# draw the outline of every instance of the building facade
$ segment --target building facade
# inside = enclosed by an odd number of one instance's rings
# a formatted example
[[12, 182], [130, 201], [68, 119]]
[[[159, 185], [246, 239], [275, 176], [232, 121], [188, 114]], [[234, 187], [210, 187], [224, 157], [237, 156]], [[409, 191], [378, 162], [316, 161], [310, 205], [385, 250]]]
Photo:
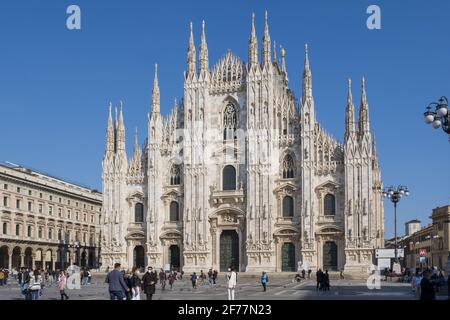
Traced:
[[409, 269], [422, 268], [428, 268], [435, 267], [441, 270], [445, 270], [450, 271], [448, 266], [449, 262], [448, 258], [450, 254], [450, 205], [434, 208], [431, 217], [433, 223], [402, 238], [399, 244], [405, 251], [404, 266]]
[[100, 231], [99, 225], [101, 212], [102, 198], [100, 193], [59, 179], [18, 166], [0, 165], [0, 192], [1, 196], [0, 211], [0, 268], [16, 269], [22, 266], [32, 268], [42, 268], [52, 270], [64, 268], [71, 264], [92, 268], [98, 268], [100, 251], [99, 245]]
[[156, 66], [148, 124], [148, 137], [141, 148], [135, 133], [134, 152], [129, 160], [125, 150], [125, 130], [122, 107], [113, 120], [111, 105], [108, 119], [103, 169], [102, 258], [104, 267], [120, 262], [126, 267], [151, 265], [159, 267], [169, 265], [187, 271], [214, 268], [222, 271], [233, 265], [240, 272], [281, 271], [296, 271], [299, 266], [314, 269], [345, 270], [349, 272], [366, 272], [373, 261], [375, 248], [384, 247], [384, 213], [381, 193], [382, 183], [378, 159], [371, 131], [364, 78], [362, 82], [359, 116], [356, 121], [350, 79], [347, 102], [342, 102], [345, 125], [344, 143], [340, 143], [324, 131], [316, 120], [311, 68], [306, 46], [301, 101], [297, 101], [290, 87], [285, 61], [286, 51], [282, 48], [280, 52], [272, 45], [266, 13], [262, 43], [259, 48], [253, 15], [248, 46], [248, 60], [247, 64], [229, 51], [210, 69], [204, 21], [198, 55], [191, 24], [184, 81], [184, 95], [167, 117], [160, 113], [160, 93]]

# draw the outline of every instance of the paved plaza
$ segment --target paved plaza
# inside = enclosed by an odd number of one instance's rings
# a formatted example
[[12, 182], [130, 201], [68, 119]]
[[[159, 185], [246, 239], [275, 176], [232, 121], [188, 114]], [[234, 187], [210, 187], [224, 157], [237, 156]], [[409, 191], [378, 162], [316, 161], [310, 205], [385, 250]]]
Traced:
[[[273, 278], [269, 281], [267, 292], [263, 292], [257, 277], [251, 277], [240, 274], [236, 294], [236, 300], [413, 300], [410, 284], [381, 281], [381, 289], [369, 290], [363, 280], [331, 280], [331, 290], [324, 292], [316, 290], [315, 280], [305, 280], [300, 283], [294, 282], [286, 278]], [[169, 290], [169, 284], [163, 292], [158, 284], [154, 300], [227, 300], [227, 292], [223, 280], [220, 276], [217, 285], [211, 286], [207, 283], [199, 285], [197, 289], [193, 289], [188, 277], [185, 277], [174, 284], [173, 290]], [[84, 286], [79, 290], [66, 290], [71, 300], [109, 300], [108, 287], [104, 282], [105, 274], [95, 274], [91, 284]], [[10, 280], [7, 286], [0, 287], [0, 300], [24, 300], [16, 281]], [[41, 300], [56, 300], [60, 298], [56, 283], [45, 287]], [[448, 299], [445, 294], [438, 294], [436, 299], [441, 300]], [[145, 299], [144, 294], [140, 298]]]

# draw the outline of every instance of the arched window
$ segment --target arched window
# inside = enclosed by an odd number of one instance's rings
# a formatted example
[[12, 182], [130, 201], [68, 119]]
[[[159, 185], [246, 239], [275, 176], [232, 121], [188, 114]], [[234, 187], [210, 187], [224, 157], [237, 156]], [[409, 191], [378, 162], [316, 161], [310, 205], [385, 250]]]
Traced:
[[27, 236], [30, 237], [32, 236], [32, 228], [33, 227], [29, 226], [27, 228]]
[[50, 239], [51, 241], [52, 237], [52, 230], [50, 227], [48, 230], [48, 239]]
[[290, 196], [285, 196], [283, 199], [283, 217], [293, 217], [294, 213], [294, 201], [292, 197]]
[[7, 222], [3, 223], [3, 234], [7, 234], [7, 223], [5, 223]]
[[331, 194], [327, 194], [324, 198], [324, 215], [335, 215], [335, 196]]
[[232, 103], [228, 103], [224, 110], [223, 117], [224, 139], [225, 140], [229, 140], [236, 139], [235, 130], [236, 132], [237, 126], [237, 113], [236, 108]]
[[180, 166], [178, 165], [174, 165], [171, 167], [170, 176], [170, 185], [179, 185], [181, 182], [181, 173]]
[[179, 206], [178, 202], [174, 201], [173, 200], [170, 204], [170, 221], [173, 222], [179, 221]]
[[135, 222], [140, 223], [140, 222], [144, 222], [144, 208], [142, 203], [136, 203], [135, 208]]
[[62, 240], [62, 233], [61, 229], [58, 229], [58, 240]]
[[225, 166], [223, 170], [223, 190], [236, 190], [236, 169], [233, 167], [235, 166], [227, 165], [229, 166]]
[[283, 175], [283, 179], [295, 178], [294, 177], [294, 161], [291, 155], [287, 154], [285, 157], [282, 164]]
[[16, 224], [16, 234], [15, 232], [16, 236], [18, 236], [20, 235], [20, 224]]

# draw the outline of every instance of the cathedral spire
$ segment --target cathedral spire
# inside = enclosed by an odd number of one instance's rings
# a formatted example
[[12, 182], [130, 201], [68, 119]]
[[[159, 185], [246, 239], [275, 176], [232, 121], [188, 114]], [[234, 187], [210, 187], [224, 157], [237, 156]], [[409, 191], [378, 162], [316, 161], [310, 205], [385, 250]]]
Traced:
[[120, 103], [120, 110], [118, 126], [117, 131], [117, 150], [120, 151], [125, 151], [125, 129], [123, 117], [123, 105], [121, 100]]
[[307, 99], [312, 98], [312, 76], [310, 68], [308, 53], [308, 46], [309, 45], [305, 44], [305, 54], [304, 69], [303, 76], [302, 97], [302, 105], [304, 104]]
[[106, 153], [109, 154], [114, 153], [115, 140], [114, 135], [114, 131], [112, 117], [112, 104], [110, 101], [109, 108], [109, 112], [107, 129], [106, 146]]
[[257, 64], [258, 64], [258, 46], [254, 22], [255, 16], [254, 12], [252, 14], [251, 35], [250, 35], [248, 51], [249, 66], [251, 67]]
[[159, 65], [155, 64], [155, 68], [154, 81], [152, 92], [152, 113], [159, 113], [160, 111], [160, 94], [158, 78], [158, 66]]
[[276, 42], [274, 39], [273, 48], [273, 62], [276, 63], [277, 63], [277, 55], [276, 46]]
[[187, 75], [191, 76], [195, 74], [196, 72], [196, 51], [194, 42], [193, 29], [193, 25], [191, 21], [190, 24], [190, 34], [188, 51], [187, 58], [187, 64], [188, 66]]
[[269, 33], [268, 18], [268, 13], [266, 9], [265, 13], [264, 34], [263, 39], [262, 58], [262, 62], [263, 66], [270, 65], [271, 61], [271, 42]]
[[285, 73], [287, 74], [286, 66], [285, 61], [285, 57], [286, 53], [285, 49], [281, 46], [280, 45], [281, 57], [281, 70]]
[[355, 112], [352, 98], [351, 83], [351, 79], [348, 79], [348, 87], [347, 104], [346, 108], [345, 125], [345, 141], [349, 140], [355, 133], [355, 121], [354, 114]]
[[206, 41], [205, 26], [205, 22], [203, 19], [202, 24], [202, 30], [201, 41], [199, 57], [200, 63], [200, 73], [205, 72], [208, 70], [208, 50]]
[[139, 151], [138, 138], [138, 134], [137, 127], [135, 127], [134, 142], [133, 160], [133, 162], [138, 161], [139, 159]]
[[362, 83], [362, 89], [361, 100], [359, 109], [358, 124], [358, 132], [361, 138], [363, 135], [370, 133], [369, 112], [366, 94], [365, 85], [365, 79], [363, 76]]

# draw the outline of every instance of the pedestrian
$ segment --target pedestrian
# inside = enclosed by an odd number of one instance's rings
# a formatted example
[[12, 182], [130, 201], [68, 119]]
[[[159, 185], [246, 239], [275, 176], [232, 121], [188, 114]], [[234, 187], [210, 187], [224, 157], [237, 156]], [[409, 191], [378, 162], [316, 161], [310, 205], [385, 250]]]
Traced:
[[90, 270], [88, 268], [88, 284], [91, 284], [92, 275]]
[[304, 268], [301, 272], [303, 280], [304, 278], [305, 280], [306, 273], [305, 269]]
[[132, 296], [132, 289], [131, 276], [130, 272], [127, 271], [124, 276], [124, 280], [127, 286], [128, 290], [125, 292], [126, 300], [131, 300]]
[[66, 277], [63, 270], [62, 272], [61, 270], [60, 274], [60, 278], [59, 276], [58, 284], [61, 298], [61, 300], [64, 300], [65, 297], [67, 301], [69, 298], [69, 296], [65, 293], [66, 281]]
[[311, 275], [312, 271], [311, 269], [308, 269], [308, 279], [311, 279]]
[[447, 281], [448, 294], [448, 298], [450, 301], [450, 275], [449, 273]]
[[237, 275], [233, 268], [229, 268], [228, 270], [227, 279], [227, 286], [228, 296], [228, 300], [235, 300], [235, 290], [237, 282]]
[[0, 269], [0, 286], [3, 286], [4, 284], [5, 273], [3, 269]]
[[325, 291], [329, 291], [330, 289], [330, 284], [328, 270], [325, 270], [325, 273], [323, 275], [323, 290]]
[[342, 268], [340, 271], [340, 279], [342, 280], [346, 279], [344, 277], [344, 271]]
[[211, 286], [213, 283], [213, 273], [212, 269], [213, 268], [209, 269], [208, 274], [208, 281]]
[[215, 270], [213, 272], [213, 284], [215, 285], [216, 284], [216, 280], [218, 276], [218, 272], [219, 271]]
[[116, 298], [119, 300], [124, 300], [124, 293], [128, 291], [129, 291], [129, 289], [126, 283], [125, 283], [123, 275], [121, 271], [120, 272], [121, 264], [119, 263], [115, 263], [114, 265], [114, 269], [110, 272], [107, 275], [107, 276], [104, 282], [109, 284], [110, 301], [111, 300], [115, 300]]
[[261, 283], [263, 287], [263, 291], [266, 292], [266, 288], [267, 284], [269, 281], [267, 273], [264, 271], [263, 270], [261, 277]]
[[168, 279], [170, 287], [170, 290], [173, 290], [173, 284], [176, 279], [177, 275], [176, 277], [176, 273], [175, 271], [171, 271], [173, 272], [169, 273]]
[[434, 300], [436, 299], [435, 294], [435, 287], [430, 278], [431, 278], [431, 272], [427, 270], [423, 272], [423, 277], [420, 284], [421, 289], [420, 300]]
[[191, 274], [191, 280], [193, 289], [196, 289], [197, 287], [197, 277], [196, 272], [193, 272], [193, 274]]
[[83, 271], [83, 281], [82, 285], [87, 285], [88, 283], [89, 274], [86, 268], [84, 268]]
[[420, 299], [420, 290], [421, 286], [420, 286], [422, 278], [419, 273], [419, 269], [418, 271], [417, 269], [414, 275], [411, 280], [412, 291], [415, 298], [418, 300]]
[[203, 271], [202, 269], [200, 275], [201, 285], [204, 285], [206, 280], [206, 275]]
[[130, 275], [131, 295], [131, 300], [140, 300], [140, 296], [142, 284], [141, 278], [140, 280], [138, 273], [138, 269], [137, 267], [133, 267], [131, 277]]
[[36, 269], [33, 274], [34, 275], [30, 277], [30, 284], [29, 288], [31, 295], [31, 300], [38, 300], [41, 293], [43, 279], [39, 271], [39, 270]]
[[162, 267], [160, 270], [159, 277], [161, 288], [163, 290], [165, 290], [167, 275], [166, 277], [166, 272], [165, 272]]
[[316, 283], [317, 281], [316, 288], [317, 290], [321, 290], [322, 289], [323, 281], [323, 273], [321, 269], [319, 269], [316, 273]]
[[142, 279], [143, 287], [147, 300], [152, 300], [152, 297], [154, 293], [155, 295], [155, 289], [158, 278], [156, 271], [154, 272], [152, 267], [150, 266], [149, 266], [146, 273], [145, 274]]

